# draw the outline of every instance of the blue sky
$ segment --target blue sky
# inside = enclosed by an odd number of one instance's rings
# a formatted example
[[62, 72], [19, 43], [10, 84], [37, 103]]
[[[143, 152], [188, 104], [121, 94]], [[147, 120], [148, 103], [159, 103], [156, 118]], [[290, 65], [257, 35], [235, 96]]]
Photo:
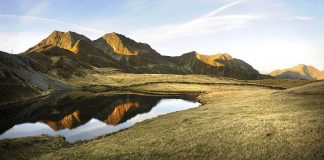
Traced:
[[96, 40], [105, 33], [116, 32], [123, 34], [137, 41], [148, 43], [161, 54], [175, 56], [194, 50], [202, 54], [228, 53], [247, 62], [262, 73], [267, 73], [275, 69], [291, 67], [301, 63], [314, 66], [323, 71], [324, 66], [324, 0], [318, 0], [163, 0], [159, 1], [153, 0], [64, 0], [0, 0], [0, 50], [17, 53], [24, 51], [49, 35], [53, 30], [74, 31]]

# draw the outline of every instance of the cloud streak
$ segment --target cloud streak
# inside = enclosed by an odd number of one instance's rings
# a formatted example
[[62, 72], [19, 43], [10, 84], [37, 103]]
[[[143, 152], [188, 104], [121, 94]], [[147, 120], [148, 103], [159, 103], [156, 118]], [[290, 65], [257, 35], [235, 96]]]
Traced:
[[258, 15], [239, 14], [231, 15], [227, 15], [217, 16], [218, 14], [223, 12], [243, 2], [243, 0], [239, 0], [227, 4], [208, 13], [192, 20], [181, 24], [169, 24], [158, 27], [138, 30], [130, 34], [132, 36], [143, 41], [158, 42], [164, 41], [175, 38], [181, 38], [191, 36], [199, 36], [222, 31], [226, 31], [241, 28], [247, 25], [250, 21], [255, 20], [262, 18], [262, 16]]
[[45, 0], [40, 2], [39, 2], [36, 4], [35, 4], [28, 10], [26, 14], [30, 16], [34, 16], [40, 14], [44, 11], [47, 10], [50, 5], [50, 2]]
[[307, 21], [311, 21], [315, 19], [313, 17], [305, 16], [293, 16], [295, 17], [291, 17], [284, 19], [287, 20], [298, 20]]
[[48, 23], [63, 25], [64, 26], [78, 30], [84, 31], [97, 34], [103, 34], [107, 33], [105, 31], [93, 28], [80, 25], [66, 22], [59, 20], [51, 19], [40, 17], [24, 15], [16, 15], [4, 14], [0, 14], [0, 18], [3, 17], [1, 18], [19, 19], [25, 21], [35, 22]]

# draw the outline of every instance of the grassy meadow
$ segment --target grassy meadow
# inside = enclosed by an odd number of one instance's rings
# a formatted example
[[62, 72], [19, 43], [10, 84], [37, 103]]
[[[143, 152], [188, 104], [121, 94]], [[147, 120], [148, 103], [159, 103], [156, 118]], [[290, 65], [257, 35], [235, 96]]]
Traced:
[[[85, 81], [71, 79], [68, 83], [77, 87], [84, 86], [89, 80], [95, 85], [126, 86], [133, 91], [150, 92], [165, 94], [178, 92], [199, 94], [197, 100], [201, 103], [201, 107], [171, 113], [141, 122], [132, 127], [119, 132], [72, 144], [65, 142], [62, 137], [39, 136], [0, 141], [1, 159], [134, 159], [295, 159], [324, 159], [324, 95], [321, 90], [323, 85], [323, 81], [319, 82], [292, 80], [269, 80], [245, 81], [196, 75], [157, 75], [122, 74], [118, 73], [101, 77], [92, 76]], [[280, 90], [263, 86], [272, 86], [292, 89]], [[304, 93], [303, 90], [312, 90], [312, 94]], [[303, 89], [299, 87], [306, 84]], [[256, 85], [244, 85], [245, 84], [258, 84]], [[242, 85], [230, 85], [233, 83]]]

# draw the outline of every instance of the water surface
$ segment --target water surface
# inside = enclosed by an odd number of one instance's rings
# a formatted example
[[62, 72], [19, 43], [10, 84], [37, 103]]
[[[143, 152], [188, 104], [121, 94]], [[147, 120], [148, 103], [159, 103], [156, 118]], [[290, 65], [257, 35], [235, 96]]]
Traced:
[[0, 139], [30, 136], [45, 134], [56, 135], [61, 135], [65, 137], [67, 141], [74, 142], [80, 140], [84, 140], [109, 133], [116, 132], [122, 129], [130, 127], [136, 123], [141, 121], [172, 112], [183, 110], [199, 106], [194, 97], [190, 96], [178, 96], [143, 95], [130, 93], [106, 93], [71, 92], [67, 93], [57, 93], [44, 98], [27, 102], [17, 105], [6, 107], [8, 109], [1, 109], [0, 128]]

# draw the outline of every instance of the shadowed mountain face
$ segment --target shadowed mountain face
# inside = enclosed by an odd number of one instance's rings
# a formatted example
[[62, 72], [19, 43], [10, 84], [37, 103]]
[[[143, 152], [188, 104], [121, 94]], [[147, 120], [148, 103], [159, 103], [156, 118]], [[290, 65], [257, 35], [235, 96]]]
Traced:
[[97, 94], [85, 92], [59, 92], [42, 99], [34, 100], [21, 104], [14, 104], [9, 107], [0, 108], [1, 117], [0, 120], [1, 125], [0, 134], [17, 124], [30, 122], [29, 123], [41, 122], [47, 125], [56, 131], [68, 128], [70, 129], [75, 128], [88, 122], [94, 118], [99, 120], [109, 125], [118, 125], [139, 114], [148, 112], [159, 103], [161, 99], [168, 98], [178, 98], [187, 99], [193, 101], [195, 97], [181, 96], [160, 96], [148, 95], [126, 94], [113, 94], [105, 93]]
[[291, 68], [280, 70], [276, 70], [270, 73], [270, 75], [280, 79], [298, 79], [315, 80], [320, 80], [324, 79], [324, 72], [320, 71], [314, 67], [313, 66], [309, 66], [302, 64], [300, 64], [296, 66]]
[[36, 96], [41, 94], [41, 92], [50, 89], [57, 89], [68, 88], [64, 84], [60, 82], [53, 78], [52, 78], [45, 74], [36, 71], [29, 65], [15, 55], [10, 54], [0, 51], [0, 81], [1, 79], [0, 88], [0, 102], [19, 99], [23, 97], [31, 97]]

